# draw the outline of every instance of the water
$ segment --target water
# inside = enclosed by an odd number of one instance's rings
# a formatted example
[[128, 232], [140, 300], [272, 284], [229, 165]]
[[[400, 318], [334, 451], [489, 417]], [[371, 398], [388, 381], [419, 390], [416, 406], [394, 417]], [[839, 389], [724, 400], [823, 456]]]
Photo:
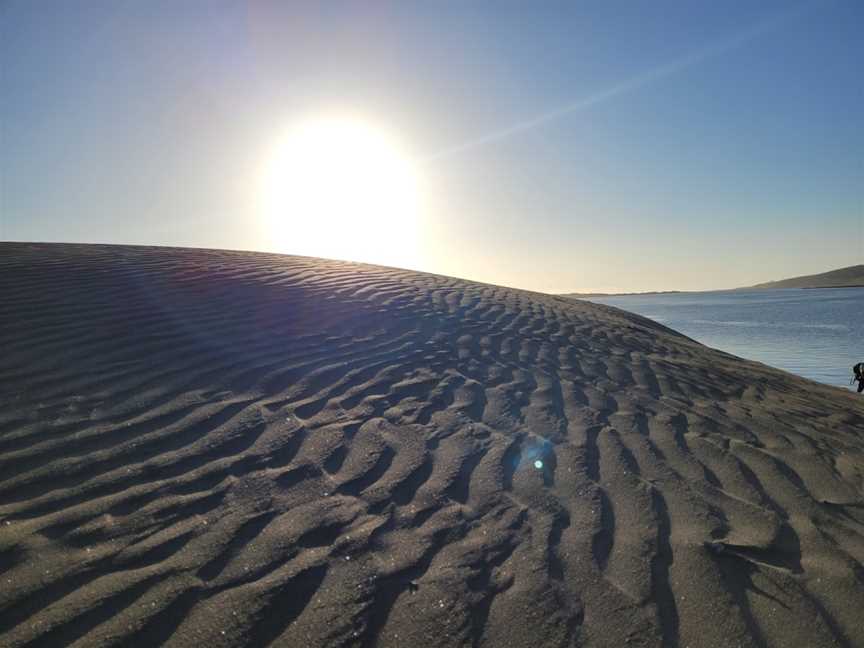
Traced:
[[711, 347], [745, 358], [755, 360], [824, 383], [849, 388], [852, 364], [864, 361], [864, 288], [844, 288], [840, 289], [797, 289], [726, 291], [656, 295], [641, 295], [589, 298], [594, 302], [611, 305], [648, 317]]

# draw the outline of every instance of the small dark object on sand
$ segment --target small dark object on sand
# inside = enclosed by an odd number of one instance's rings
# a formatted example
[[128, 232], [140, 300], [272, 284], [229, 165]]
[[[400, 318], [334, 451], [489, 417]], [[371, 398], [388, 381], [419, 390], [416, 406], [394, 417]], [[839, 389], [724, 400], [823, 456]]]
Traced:
[[857, 392], [860, 393], [864, 390], [864, 361], [853, 366], [853, 381], [857, 381], [858, 385]]
[[725, 553], [726, 547], [722, 542], [712, 541], [714, 542], [706, 542], [705, 545], [707, 549], [713, 553], [718, 555], [722, 555]]

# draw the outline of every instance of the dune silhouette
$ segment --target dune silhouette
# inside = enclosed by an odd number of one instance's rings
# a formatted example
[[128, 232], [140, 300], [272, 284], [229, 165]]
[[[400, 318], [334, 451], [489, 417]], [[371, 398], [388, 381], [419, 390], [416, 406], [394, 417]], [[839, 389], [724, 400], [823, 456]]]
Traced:
[[855, 395], [709, 349], [659, 324], [613, 308], [537, 293], [372, 265], [249, 252], [91, 245], [1, 243], [0, 262], [0, 643], [4, 646], [574, 646], [864, 646], [864, 497], [864, 402]]

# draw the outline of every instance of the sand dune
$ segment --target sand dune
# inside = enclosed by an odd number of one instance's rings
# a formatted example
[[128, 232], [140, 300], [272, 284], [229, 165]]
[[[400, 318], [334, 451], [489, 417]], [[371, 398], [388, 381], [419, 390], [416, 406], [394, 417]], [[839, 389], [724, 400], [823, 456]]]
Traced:
[[3, 646], [645, 646], [864, 646], [864, 399], [709, 349], [653, 322], [604, 306], [437, 276], [357, 264], [253, 253], [113, 246], [4, 244], [0, 246], [0, 640]]

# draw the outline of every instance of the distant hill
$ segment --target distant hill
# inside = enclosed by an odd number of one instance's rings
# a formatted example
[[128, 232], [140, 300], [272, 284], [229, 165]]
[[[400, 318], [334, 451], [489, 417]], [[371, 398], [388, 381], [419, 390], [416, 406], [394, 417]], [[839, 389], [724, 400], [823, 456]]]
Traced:
[[864, 287], [864, 265], [856, 265], [818, 274], [802, 276], [776, 281], [761, 283], [751, 287], [761, 289], [790, 288], [819, 288], [842, 287]]
[[[818, 274], [801, 276], [776, 281], [766, 282], [747, 287], [738, 288], [734, 290], [793, 288], [830, 288], [853, 287], [864, 287], [864, 264], [830, 271]], [[707, 292], [705, 291], [683, 291], [672, 290], [668, 291], [633, 292], [627, 293], [573, 293], [561, 294], [562, 297], [581, 298], [644, 295], [658, 295], [673, 294], [685, 292]]]

